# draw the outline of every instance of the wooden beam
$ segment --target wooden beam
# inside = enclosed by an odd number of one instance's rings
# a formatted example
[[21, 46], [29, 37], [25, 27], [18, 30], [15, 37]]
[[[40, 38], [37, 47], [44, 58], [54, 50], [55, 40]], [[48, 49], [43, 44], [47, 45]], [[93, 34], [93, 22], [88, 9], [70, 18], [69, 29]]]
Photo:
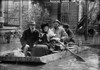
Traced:
[[85, 16], [86, 14], [86, 18], [85, 29], [86, 27], [85, 32], [85, 40], [89, 39], [88, 38], [88, 0], [85, 0], [86, 4], [86, 12]]
[[19, 9], [20, 10], [19, 13], [20, 16], [19, 19], [20, 28], [22, 29], [22, 0], [20, 0], [20, 4]]

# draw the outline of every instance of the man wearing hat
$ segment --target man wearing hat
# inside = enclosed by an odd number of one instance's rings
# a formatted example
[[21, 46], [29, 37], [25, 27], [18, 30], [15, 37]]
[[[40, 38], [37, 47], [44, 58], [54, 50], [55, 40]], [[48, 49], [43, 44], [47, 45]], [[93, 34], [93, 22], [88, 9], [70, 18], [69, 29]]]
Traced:
[[60, 38], [60, 40], [64, 42], [68, 37], [67, 33], [66, 33], [64, 28], [61, 26], [61, 22], [60, 21], [56, 19], [53, 23], [53, 27], [52, 30], [56, 35], [56, 37]]
[[[39, 38], [39, 33], [36, 29], [35, 26], [36, 26], [35, 22], [29, 22], [28, 27], [29, 25], [29, 29], [28, 29], [24, 31], [22, 36], [20, 40], [22, 45], [22, 50], [23, 52], [27, 49], [24, 48], [29, 48], [29, 51], [33, 46], [34, 44], [38, 42]], [[25, 49], [25, 50], [24, 51], [24, 49]]]

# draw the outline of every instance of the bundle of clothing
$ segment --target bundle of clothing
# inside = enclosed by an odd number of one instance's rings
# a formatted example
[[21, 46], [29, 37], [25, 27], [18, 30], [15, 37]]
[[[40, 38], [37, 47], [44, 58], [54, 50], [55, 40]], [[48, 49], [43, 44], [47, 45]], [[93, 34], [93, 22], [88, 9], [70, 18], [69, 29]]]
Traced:
[[0, 55], [2, 56], [9, 57], [25, 57], [25, 55], [22, 51], [21, 53], [21, 49], [19, 48], [17, 48], [17, 49], [9, 51], [2, 52]]

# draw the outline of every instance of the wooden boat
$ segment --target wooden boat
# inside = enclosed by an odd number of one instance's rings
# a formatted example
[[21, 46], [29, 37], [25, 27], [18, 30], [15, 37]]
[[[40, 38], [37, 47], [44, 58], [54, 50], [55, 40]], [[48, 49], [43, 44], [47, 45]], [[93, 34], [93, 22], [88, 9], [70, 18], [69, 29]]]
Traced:
[[[3, 61], [17, 62], [37, 62], [46, 63], [59, 59], [64, 57], [65, 55], [66, 57], [71, 55], [71, 53], [65, 50], [64, 51], [60, 51], [49, 54], [41, 56], [37, 56], [27, 57], [12, 57], [8, 56], [10, 57], [4, 56], [0, 56], [0, 61], [4, 62]], [[82, 51], [88, 49], [87, 47], [81, 47], [83, 48], [79, 47], [74, 47], [76, 46], [68, 48], [72, 51], [72, 52], [77, 53]]]

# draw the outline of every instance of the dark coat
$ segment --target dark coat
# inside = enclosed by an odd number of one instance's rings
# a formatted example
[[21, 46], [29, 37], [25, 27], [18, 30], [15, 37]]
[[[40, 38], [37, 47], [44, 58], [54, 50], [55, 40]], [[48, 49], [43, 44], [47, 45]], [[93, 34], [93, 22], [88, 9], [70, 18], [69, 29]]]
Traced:
[[74, 34], [72, 30], [68, 28], [69, 29], [65, 29], [65, 30], [68, 35], [68, 37], [73, 38], [74, 36]]
[[67, 35], [68, 33], [68, 38], [66, 42], [71, 42], [75, 43], [74, 35], [73, 31], [69, 28], [64, 30], [66, 31]]
[[46, 44], [50, 42], [47, 40], [47, 34], [45, 32], [44, 35], [40, 38], [41, 40], [40, 44]]
[[27, 43], [30, 47], [33, 47], [34, 43], [38, 42], [39, 40], [39, 32], [36, 30], [32, 33], [30, 29], [29, 29], [25, 31], [24, 31], [22, 36], [20, 40], [22, 45], [22, 50], [24, 48]]

